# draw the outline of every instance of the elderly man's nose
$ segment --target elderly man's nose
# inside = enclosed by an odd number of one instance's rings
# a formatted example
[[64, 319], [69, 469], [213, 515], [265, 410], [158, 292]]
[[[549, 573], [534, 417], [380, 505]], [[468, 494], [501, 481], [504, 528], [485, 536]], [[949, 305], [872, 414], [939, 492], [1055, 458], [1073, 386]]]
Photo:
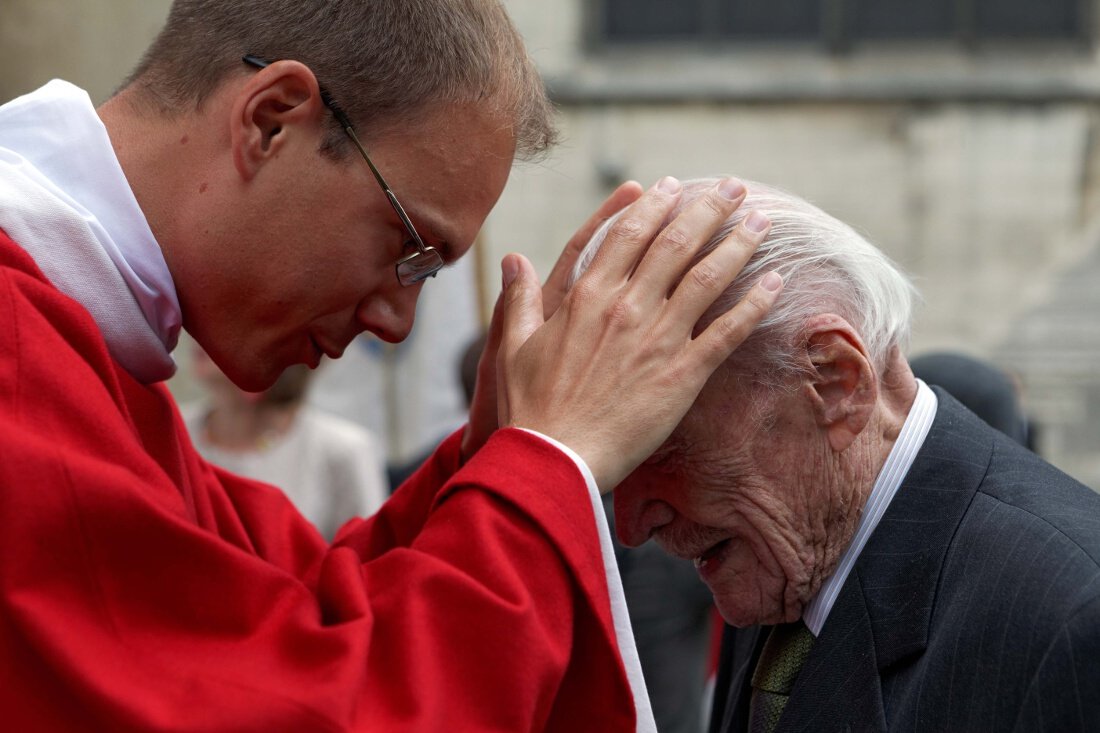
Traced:
[[621, 543], [629, 547], [637, 546], [648, 540], [654, 532], [675, 519], [675, 510], [663, 501], [657, 500], [643, 500], [621, 486], [615, 490], [614, 502], [615, 507], [616, 533]]
[[617, 517], [616, 522], [616, 533], [621, 544], [627, 547], [636, 547], [644, 542], [649, 536], [642, 532], [635, 526], [621, 522]]

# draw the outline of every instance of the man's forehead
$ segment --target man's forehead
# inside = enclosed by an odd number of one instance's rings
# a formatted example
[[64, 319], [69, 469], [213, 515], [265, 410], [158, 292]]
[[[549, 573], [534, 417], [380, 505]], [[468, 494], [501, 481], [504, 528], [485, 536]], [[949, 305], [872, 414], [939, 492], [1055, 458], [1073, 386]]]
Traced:
[[437, 186], [426, 195], [410, 198], [413, 202], [408, 207], [415, 224], [431, 245], [436, 247], [447, 264], [452, 264], [469, 250], [498, 199], [503, 188], [503, 181], [499, 184], [500, 190], [495, 190], [492, 180], [479, 179], [460, 189]]
[[509, 130], [486, 125], [477, 115], [451, 115], [429, 118], [393, 134], [385, 135], [377, 141], [381, 163], [392, 166], [391, 185], [417, 227], [449, 264], [469, 249], [488, 215], [503, 191], [513, 163], [514, 140]]

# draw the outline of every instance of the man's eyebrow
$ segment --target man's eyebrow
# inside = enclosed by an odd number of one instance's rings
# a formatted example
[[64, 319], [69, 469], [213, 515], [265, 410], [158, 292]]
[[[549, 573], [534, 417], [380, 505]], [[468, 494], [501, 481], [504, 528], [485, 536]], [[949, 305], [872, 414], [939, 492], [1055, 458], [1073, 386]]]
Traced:
[[447, 237], [435, 223], [428, 221], [427, 231], [432, 240], [424, 244], [435, 247], [446, 264], [453, 264], [457, 259], [454, 254], [454, 249]]

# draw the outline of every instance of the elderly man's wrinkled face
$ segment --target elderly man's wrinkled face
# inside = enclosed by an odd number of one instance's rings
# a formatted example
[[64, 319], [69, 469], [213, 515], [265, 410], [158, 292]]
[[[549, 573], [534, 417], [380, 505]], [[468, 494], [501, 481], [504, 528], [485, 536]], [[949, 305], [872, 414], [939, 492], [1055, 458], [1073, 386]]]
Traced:
[[614, 490], [616, 525], [621, 541], [635, 546], [652, 536], [670, 554], [693, 560], [702, 579], [707, 583], [725, 620], [735, 626], [796, 620], [821, 583], [820, 572], [837, 559], [829, 548], [827, 520], [837, 493], [828, 484], [830, 454], [807, 403], [798, 389], [756, 399], [734, 379], [719, 372], [710, 381], [687, 416], [662, 448]]

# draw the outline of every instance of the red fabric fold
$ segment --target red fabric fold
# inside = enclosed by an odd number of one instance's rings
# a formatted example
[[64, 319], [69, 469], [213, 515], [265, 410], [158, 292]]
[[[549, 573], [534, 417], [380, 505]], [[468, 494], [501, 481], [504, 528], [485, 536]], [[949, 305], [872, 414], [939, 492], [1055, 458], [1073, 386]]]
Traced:
[[87, 311], [47, 283], [24, 252], [0, 233], [0, 491], [0, 707], [11, 730], [520, 731], [633, 731], [633, 705], [615, 640], [592, 506], [582, 478], [568, 457], [523, 431], [500, 431], [461, 469], [456, 433], [376, 516], [348, 522], [330, 548], [278, 490], [210, 467], [194, 451], [166, 387], [140, 385], [113, 362]]

